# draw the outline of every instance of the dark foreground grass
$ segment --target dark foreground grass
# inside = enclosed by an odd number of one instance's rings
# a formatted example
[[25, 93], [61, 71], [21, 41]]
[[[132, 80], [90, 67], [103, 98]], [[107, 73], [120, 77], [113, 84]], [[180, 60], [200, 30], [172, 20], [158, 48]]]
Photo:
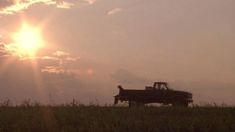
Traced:
[[167, 107], [140, 107], [136, 108], [120, 107], [107, 107], [70, 105], [58, 106], [42, 106], [38, 105], [34, 106], [27, 105], [25, 106], [17, 106], [13, 107], [5, 106], [0, 107], [0, 132], [48, 132], [58, 131], [65, 132], [71, 132], [75, 131], [88, 132], [127, 132], [125, 131], [134, 132], [156, 132], [160, 131], [165, 132], [178, 132], [189, 131], [196, 132], [207, 131], [216, 132], [235, 131], [235, 108], [229, 107], [195, 107], [189, 108]]

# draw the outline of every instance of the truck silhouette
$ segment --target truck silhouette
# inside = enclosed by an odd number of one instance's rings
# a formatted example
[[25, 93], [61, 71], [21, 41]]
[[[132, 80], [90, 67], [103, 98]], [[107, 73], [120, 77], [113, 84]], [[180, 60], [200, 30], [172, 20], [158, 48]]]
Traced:
[[193, 102], [192, 97], [192, 93], [187, 92], [183, 91], [179, 91], [171, 89], [168, 87], [168, 83], [166, 82], [156, 82], [152, 85], [154, 86], [146, 86], [144, 90], [125, 89], [120, 85], [118, 85], [119, 90], [119, 94], [115, 96], [114, 97], [114, 104], [117, 104], [119, 100], [120, 101], [122, 102], [124, 101], [128, 101], [129, 105], [129, 107], [133, 106], [137, 106], [146, 104], [151, 103], [158, 103], [166, 105], [172, 104], [172, 106], [181, 106], [188, 107], [189, 103], [191, 103]]

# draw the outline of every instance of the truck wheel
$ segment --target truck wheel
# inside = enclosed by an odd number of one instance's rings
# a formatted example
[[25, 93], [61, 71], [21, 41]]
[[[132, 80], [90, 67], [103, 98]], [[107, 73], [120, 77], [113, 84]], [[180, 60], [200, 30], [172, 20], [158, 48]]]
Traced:
[[188, 107], [188, 102], [184, 102], [183, 106], [184, 104], [184, 107]]
[[171, 104], [174, 106], [179, 106], [184, 107], [188, 107], [188, 102], [182, 102], [184, 101], [180, 102], [175, 102]]
[[129, 101], [131, 100], [128, 101], [129, 107], [139, 107], [144, 106], [144, 103], [135, 101]]
[[128, 101], [129, 107], [131, 107], [135, 106], [135, 102], [130, 100]]

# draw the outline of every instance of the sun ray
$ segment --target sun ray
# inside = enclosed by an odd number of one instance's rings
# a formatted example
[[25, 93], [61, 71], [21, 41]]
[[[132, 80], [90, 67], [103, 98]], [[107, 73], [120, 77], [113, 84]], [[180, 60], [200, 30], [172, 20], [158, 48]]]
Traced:
[[48, 98], [45, 93], [45, 87], [42, 76], [41, 77], [40, 68], [38, 66], [38, 61], [36, 60], [32, 60], [31, 63], [31, 67], [33, 71], [33, 75], [34, 75], [33, 77], [36, 89], [41, 101], [44, 101], [45, 104], [46, 100], [48, 100]]
[[[9, 53], [13, 55], [13, 57], [15, 57], [19, 59], [19, 61], [23, 61], [27, 62], [31, 66], [29, 70], [32, 70], [33, 74], [33, 82], [37, 91], [38, 95], [40, 98], [40, 100], [45, 100], [47, 99], [44, 88], [44, 84], [43, 79], [41, 76], [40, 69], [40, 65], [39, 67], [38, 62], [40, 57], [37, 53], [44, 47], [44, 40], [43, 42], [41, 27], [34, 26], [30, 25], [27, 23], [23, 23], [20, 29], [17, 31], [11, 34], [11, 43], [5, 45], [5, 50]], [[5, 71], [10, 63], [11, 63], [11, 60], [7, 60], [1, 68], [0, 66], [0, 73]]]

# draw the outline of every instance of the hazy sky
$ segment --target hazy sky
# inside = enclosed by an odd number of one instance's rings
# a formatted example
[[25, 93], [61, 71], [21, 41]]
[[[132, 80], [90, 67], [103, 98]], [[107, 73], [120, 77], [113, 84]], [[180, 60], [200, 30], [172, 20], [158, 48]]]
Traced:
[[[211, 102], [231, 104], [235, 104], [235, 4], [235, 0], [116, 0], [0, 0], [0, 100], [9, 99], [16, 103], [26, 99], [38, 100], [44, 102], [66, 102], [70, 101], [74, 98], [78, 100], [82, 103], [96, 102], [103, 103], [113, 103], [113, 96], [118, 93], [117, 85], [120, 84], [127, 88], [136, 88], [143, 89], [145, 85], [151, 85], [155, 81], [168, 81], [173, 89], [184, 90], [192, 92], [196, 103], [207, 102]], [[19, 55], [14, 53], [6, 48], [12, 43], [11, 34], [19, 30], [25, 21], [33, 27], [39, 27], [41, 31], [41, 35], [45, 46], [38, 51], [37, 55], [33, 58], [23, 58]]]

